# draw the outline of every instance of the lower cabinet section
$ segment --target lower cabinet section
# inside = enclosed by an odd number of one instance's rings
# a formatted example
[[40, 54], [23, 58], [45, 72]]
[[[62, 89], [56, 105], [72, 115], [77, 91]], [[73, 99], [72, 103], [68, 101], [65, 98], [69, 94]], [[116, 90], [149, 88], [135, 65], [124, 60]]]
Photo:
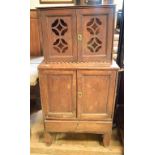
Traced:
[[[109, 145], [112, 126], [113, 111], [114, 107], [115, 99], [115, 94], [117, 78], [117, 73], [118, 67], [107, 67], [105, 68], [97, 66], [93, 66], [88, 69], [83, 69], [85, 66], [76, 67], [68, 64], [64, 64], [63, 67], [65, 68], [65, 65], [67, 65], [68, 69], [65, 69], [57, 68], [56, 64], [50, 64], [52, 67], [44, 63], [39, 66], [39, 74], [40, 88], [42, 107], [44, 116], [45, 134], [46, 142], [51, 144], [50, 132], [78, 132], [91, 133], [104, 134], [103, 143], [105, 146]], [[86, 63], [81, 65], [87, 65]]]

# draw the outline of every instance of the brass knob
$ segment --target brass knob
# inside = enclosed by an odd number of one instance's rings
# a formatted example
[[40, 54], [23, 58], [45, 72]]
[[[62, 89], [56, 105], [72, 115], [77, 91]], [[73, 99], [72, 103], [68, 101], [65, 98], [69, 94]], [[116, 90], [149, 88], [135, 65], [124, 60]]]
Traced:
[[80, 34], [78, 34], [78, 40], [81, 41], [82, 41], [82, 35]]
[[82, 95], [82, 92], [78, 92], [78, 96], [81, 97], [82, 97], [83, 93]]

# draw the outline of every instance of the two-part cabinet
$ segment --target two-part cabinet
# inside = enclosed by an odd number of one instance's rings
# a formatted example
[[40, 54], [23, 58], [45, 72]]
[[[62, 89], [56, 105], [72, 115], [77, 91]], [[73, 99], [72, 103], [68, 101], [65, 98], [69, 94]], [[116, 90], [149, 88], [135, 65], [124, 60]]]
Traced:
[[47, 143], [52, 143], [51, 132], [78, 132], [102, 134], [103, 136], [103, 142], [104, 146], [109, 145], [112, 128], [113, 110], [114, 110], [117, 79], [118, 67], [112, 60], [112, 49], [114, 25], [114, 12], [115, 8], [114, 5], [102, 5], [97, 7], [91, 6], [84, 6], [45, 8], [38, 9], [40, 28], [42, 39], [42, 44], [45, 60], [39, 65], [39, 76], [41, 99], [43, 113], [45, 133], [45, 139]]

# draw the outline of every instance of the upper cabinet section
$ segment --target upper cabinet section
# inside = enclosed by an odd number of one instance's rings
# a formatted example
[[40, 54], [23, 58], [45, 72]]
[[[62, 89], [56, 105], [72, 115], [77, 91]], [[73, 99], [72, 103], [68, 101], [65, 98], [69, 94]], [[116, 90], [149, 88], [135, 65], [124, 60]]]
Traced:
[[103, 62], [110, 65], [112, 60], [113, 37], [114, 29], [114, 21], [115, 5], [104, 5], [100, 6], [79, 6], [60, 8], [43, 8], [39, 9], [38, 13], [39, 13], [40, 24], [42, 35], [42, 42], [45, 59], [46, 62], [56, 62], [54, 61], [61, 62]]
[[71, 9], [59, 9], [55, 10], [49, 9], [50, 10], [46, 10], [40, 11], [39, 18], [40, 16], [40, 20], [42, 35], [42, 41], [44, 54], [45, 60], [48, 62], [55, 61], [59, 62], [57, 61], [77, 61], [77, 49], [76, 32], [76, 14], [75, 10]]

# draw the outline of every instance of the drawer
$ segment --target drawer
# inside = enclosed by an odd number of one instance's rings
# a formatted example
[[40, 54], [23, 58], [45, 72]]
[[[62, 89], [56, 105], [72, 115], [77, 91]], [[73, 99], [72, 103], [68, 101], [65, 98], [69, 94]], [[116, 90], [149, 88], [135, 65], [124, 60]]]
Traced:
[[103, 121], [105, 122], [101, 121], [66, 121], [50, 120], [45, 120], [45, 130], [49, 132], [76, 132], [83, 133], [81, 132], [88, 133], [94, 133], [103, 134], [105, 131], [105, 133], [109, 131], [110, 129], [111, 131], [112, 126], [112, 122], [110, 121]]

